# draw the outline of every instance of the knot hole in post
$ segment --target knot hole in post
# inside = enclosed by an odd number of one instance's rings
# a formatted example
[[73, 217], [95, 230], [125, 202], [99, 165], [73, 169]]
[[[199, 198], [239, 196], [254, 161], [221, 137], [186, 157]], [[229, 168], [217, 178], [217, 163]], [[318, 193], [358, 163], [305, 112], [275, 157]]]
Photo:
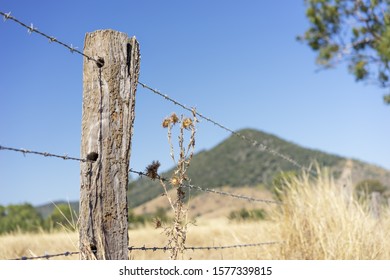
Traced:
[[95, 152], [92, 152], [87, 155], [87, 160], [95, 162], [98, 158], [99, 154]]
[[103, 67], [105, 62], [103, 58], [102, 57], [98, 57], [97, 61], [96, 59], [96, 64], [98, 68], [102, 68]]

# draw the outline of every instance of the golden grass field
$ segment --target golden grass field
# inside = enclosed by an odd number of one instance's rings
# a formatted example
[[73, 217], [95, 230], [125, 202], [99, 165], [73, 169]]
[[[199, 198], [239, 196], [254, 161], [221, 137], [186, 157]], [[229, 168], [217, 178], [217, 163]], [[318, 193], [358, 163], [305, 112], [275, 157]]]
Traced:
[[[200, 216], [195, 225], [189, 224], [188, 229], [186, 246], [218, 246], [276, 241], [284, 241], [280, 244], [252, 247], [217, 250], [207, 250], [185, 251], [181, 259], [216, 259], [220, 260], [235, 259], [262, 259], [285, 260], [295, 259], [302, 260], [330, 259], [335, 260], [346, 259], [350, 260], [363, 259], [369, 260], [380, 259], [390, 260], [390, 218], [388, 206], [383, 206], [380, 219], [374, 219], [366, 202], [360, 201], [343, 187], [334, 182], [330, 176], [323, 174], [313, 181], [304, 175], [300, 178], [288, 184], [286, 191], [282, 193], [283, 205], [267, 209], [269, 218], [265, 221], [251, 222], [230, 222], [224, 217]], [[0, 259], [7, 259], [25, 256], [33, 256], [71, 251], [78, 251], [77, 238], [77, 232], [65, 232], [27, 234], [17, 233], [0, 236]], [[152, 225], [129, 231], [130, 245], [137, 247], [144, 246], [149, 247], [166, 245], [167, 241], [162, 229], [156, 229]], [[142, 260], [147, 259], [169, 259], [169, 252], [134, 251], [129, 254], [130, 259]], [[79, 259], [78, 254], [73, 256], [54, 258], [57, 259]]]

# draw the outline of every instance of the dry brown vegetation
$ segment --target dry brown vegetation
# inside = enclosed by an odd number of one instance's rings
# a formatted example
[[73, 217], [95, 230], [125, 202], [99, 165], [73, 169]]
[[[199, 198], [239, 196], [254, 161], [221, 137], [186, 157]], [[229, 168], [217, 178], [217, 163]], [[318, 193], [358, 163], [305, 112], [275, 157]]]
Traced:
[[[368, 204], [362, 199], [358, 199], [347, 188], [336, 183], [326, 173], [322, 172], [318, 179], [304, 175], [288, 182], [281, 194], [283, 205], [267, 209], [269, 218], [263, 221], [238, 223], [229, 221], [221, 212], [219, 218], [210, 214], [198, 217], [195, 224], [188, 224], [186, 246], [217, 246], [275, 241], [284, 241], [281, 244], [219, 250], [186, 250], [181, 258], [186, 259], [333, 259], [390, 259], [390, 248], [389, 237], [390, 227], [389, 210], [387, 206], [383, 206], [380, 219], [375, 219], [371, 213]], [[4, 259], [70, 251], [77, 251], [77, 233], [52, 233], [24, 234], [20, 233], [9, 235], [0, 236], [0, 259]], [[156, 229], [152, 225], [129, 231], [130, 246], [166, 246], [167, 238], [162, 229]], [[169, 252], [157, 251], [132, 251], [129, 255], [131, 259], [169, 259]], [[209, 194], [209, 197], [216, 196], [221, 202], [231, 203], [230, 199]], [[65, 259], [78, 259], [78, 255], [69, 257], [61, 257]], [[207, 200], [207, 207], [211, 207], [214, 203]], [[191, 200], [189, 206], [191, 211]]]

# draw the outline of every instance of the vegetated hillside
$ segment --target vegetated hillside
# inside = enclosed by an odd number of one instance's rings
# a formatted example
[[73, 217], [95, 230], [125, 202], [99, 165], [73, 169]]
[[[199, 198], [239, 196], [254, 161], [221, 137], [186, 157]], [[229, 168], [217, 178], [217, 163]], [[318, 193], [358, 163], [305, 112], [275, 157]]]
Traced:
[[46, 219], [49, 215], [53, 213], [53, 210], [57, 207], [61, 205], [65, 205], [71, 208], [74, 212], [78, 213], [79, 209], [79, 203], [78, 201], [72, 202], [61, 201], [57, 201], [55, 202], [49, 203], [35, 207], [36, 209], [43, 218]]
[[[270, 186], [273, 178], [277, 174], [282, 171], [299, 171], [299, 168], [288, 161], [269, 152], [263, 151], [256, 147], [236, 136], [233, 135], [209, 151], [203, 151], [195, 155], [192, 160], [191, 165], [188, 171], [188, 175], [193, 185], [210, 188], [215, 188], [225, 186], [235, 187], [248, 186], [253, 186], [261, 184]], [[270, 134], [255, 130], [249, 129], [245, 129], [237, 132], [246, 137], [257, 141], [276, 151], [293, 159], [301, 165], [307, 167], [311, 166], [314, 162], [318, 163], [321, 167], [329, 167], [336, 178], [342, 174], [347, 162], [349, 162], [348, 166], [351, 170], [352, 177], [354, 183], [367, 178], [380, 180], [385, 185], [390, 186], [390, 172], [384, 169], [357, 161], [351, 161], [339, 156], [329, 154], [315, 150], [304, 148]], [[163, 193], [162, 188], [158, 182], [154, 182], [147, 178], [142, 178], [129, 184], [129, 201], [130, 207], [135, 207]], [[171, 170], [161, 175], [169, 178], [173, 170]]]

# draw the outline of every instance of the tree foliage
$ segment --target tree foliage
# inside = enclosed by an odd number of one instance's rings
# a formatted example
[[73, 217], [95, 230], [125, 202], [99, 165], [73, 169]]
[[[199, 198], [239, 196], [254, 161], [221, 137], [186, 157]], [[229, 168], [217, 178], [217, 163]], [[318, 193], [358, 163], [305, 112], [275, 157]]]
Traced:
[[0, 233], [11, 232], [20, 230], [21, 232], [28, 231], [36, 231], [42, 228], [43, 219], [32, 205], [27, 203], [25, 204], [18, 205], [0, 206]]
[[346, 62], [350, 71], [355, 77], [356, 81], [373, 81], [381, 87], [387, 89], [388, 93], [384, 97], [384, 101], [390, 105], [390, 67], [389, 63], [390, 59], [390, 17], [389, 0], [305, 0], [307, 8], [306, 13], [310, 25], [303, 36], [299, 36], [298, 39], [308, 44], [313, 50], [317, 52], [317, 63], [325, 67], [331, 67], [341, 62]]

